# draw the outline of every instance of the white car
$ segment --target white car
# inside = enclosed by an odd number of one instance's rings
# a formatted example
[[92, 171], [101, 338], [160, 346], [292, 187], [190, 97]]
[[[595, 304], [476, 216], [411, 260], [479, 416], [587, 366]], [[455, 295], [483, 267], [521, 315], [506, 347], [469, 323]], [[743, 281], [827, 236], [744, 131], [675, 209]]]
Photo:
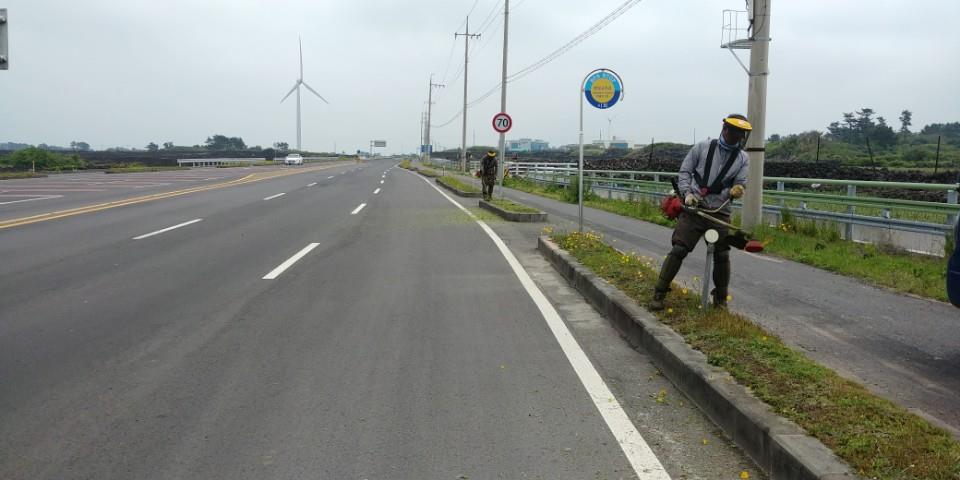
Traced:
[[284, 161], [285, 165], [303, 165], [303, 157], [299, 154], [293, 153], [287, 155]]

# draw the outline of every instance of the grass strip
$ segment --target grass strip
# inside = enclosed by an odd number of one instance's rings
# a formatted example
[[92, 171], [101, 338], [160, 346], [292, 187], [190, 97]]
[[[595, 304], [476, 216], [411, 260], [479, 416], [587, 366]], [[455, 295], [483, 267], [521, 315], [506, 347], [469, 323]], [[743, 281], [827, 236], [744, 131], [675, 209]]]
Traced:
[[[960, 478], [960, 444], [948, 433], [887, 400], [872, 394], [863, 387], [810, 360], [744, 317], [721, 309], [702, 310], [696, 295], [699, 280], [695, 278], [695, 285], [675, 287], [668, 297], [670, 308], [658, 314], [659, 320], [683, 336], [692, 347], [704, 353], [710, 364], [723, 368], [779, 414], [795, 422], [823, 443], [862, 475], [869, 478], [897, 480], [955, 480]], [[592, 232], [550, 233], [553, 240], [587, 267], [642, 305], [650, 302], [659, 268], [652, 258], [623, 253], [606, 244], [600, 236]]]
[[478, 193], [481, 191], [479, 189], [471, 184], [464, 182], [457, 178], [449, 175], [441, 177], [440, 176], [440, 180], [447, 185], [452, 187], [463, 192], [472, 193]]
[[16, 179], [33, 178], [40, 178], [47, 177], [47, 175], [42, 173], [26, 172], [0, 172], [0, 180]]
[[517, 213], [540, 213], [540, 210], [506, 199], [500, 199], [494, 198], [488, 202], [508, 212]]
[[[911, 253], [888, 244], [862, 244], [841, 239], [836, 224], [798, 219], [785, 210], [780, 226], [760, 226], [754, 232], [754, 237], [765, 243], [765, 253], [859, 279], [899, 292], [912, 294], [941, 301], [947, 301], [946, 282], [946, 259]], [[583, 202], [586, 206], [672, 228], [676, 222], [664, 217], [658, 205], [648, 200], [629, 201], [617, 199], [605, 199], [594, 196]], [[545, 186], [529, 180], [512, 177], [504, 184], [511, 188], [561, 201], [576, 202], [576, 193], [568, 194], [563, 186]], [[953, 251], [953, 239], [949, 237], [945, 250]]]

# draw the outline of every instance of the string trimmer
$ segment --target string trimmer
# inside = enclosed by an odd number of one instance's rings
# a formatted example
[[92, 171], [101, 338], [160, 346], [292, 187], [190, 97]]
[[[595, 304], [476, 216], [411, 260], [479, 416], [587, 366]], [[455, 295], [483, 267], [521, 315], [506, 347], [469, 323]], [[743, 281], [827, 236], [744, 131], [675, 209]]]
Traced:
[[[730, 232], [726, 238], [727, 244], [738, 249], [753, 253], [758, 253], [764, 251], [764, 246], [762, 242], [752, 239], [751, 235], [740, 228], [716, 218], [702, 211], [698, 208], [685, 205], [681, 199], [680, 204], [683, 211], [689, 214], [698, 216], [714, 223], [728, 228]], [[676, 180], [672, 178], [671, 182], [673, 186], [675, 194], [679, 200], [680, 191]], [[728, 200], [719, 208], [723, 208], [729, 200]]]

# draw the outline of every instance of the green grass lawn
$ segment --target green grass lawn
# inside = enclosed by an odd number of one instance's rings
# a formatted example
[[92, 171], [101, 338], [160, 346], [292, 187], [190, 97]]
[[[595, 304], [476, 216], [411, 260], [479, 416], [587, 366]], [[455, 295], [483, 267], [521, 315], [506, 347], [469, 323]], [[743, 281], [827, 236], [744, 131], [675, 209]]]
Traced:
[[[861, 244], [840, 239], [839, 230], [829, 224], [798, 219], [786, 212], [779, 227], [760, 226], [754, 233], [756, 238], [765, 243], [765, 254], [770, 254], [866, 281], [899, 292], [912, 294], [947, 302], [945, 281], [946, 271], [946, 259], [910, 253], [885, 245]], [[672, 228], [676, 221], [665, 218], [656, 203], [644, 200], [631, 202], [624, 200], [593, 197], [586, 200], [584, 205], [617, 214]], [[546, 186], [524, 179], [509, 178], [505, 186], [530, 193], [561, 201], [576, 201], [575, 194], [567, 194], [563, 186]], [[948, 251], [952, 251], [952, 243], [948, 242]]]
[[[867, 391], [863, 386], [842, 378], [833, 371], [810, 360], [746, 318], [722, 309], [702, 310], [696, 293], [699, 279], [692, 285], [676, 285], [668, 297], [669, 308], [658, 314], [659, 320], [683, 336], [692, 347], [703, 352], [711, 364], [724, 369], [779, 414], [795, 422], [845, 460], [861, 475], [871, 478], [897, 480], [955, 480], [960, 478], [960, 444], [948, 433], [894, 404]], [[605, 243], [597, 233], [552, 233], [551, 238], [587, 267], [623, 291], [642, 306], [651, 302], [659, 267], [653, 259], [620, 252]]]

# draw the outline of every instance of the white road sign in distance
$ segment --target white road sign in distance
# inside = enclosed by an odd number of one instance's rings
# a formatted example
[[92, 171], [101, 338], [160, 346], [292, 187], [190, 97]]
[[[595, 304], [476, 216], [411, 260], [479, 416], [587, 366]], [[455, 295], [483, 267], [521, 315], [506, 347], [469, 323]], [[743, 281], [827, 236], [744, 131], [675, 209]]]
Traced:
[[511, 129], [512, 125], [512, 118], [507, 114], [502, 112], [495, 115], [492, 122], [494, 130], [500, 133], [505, 133]]

